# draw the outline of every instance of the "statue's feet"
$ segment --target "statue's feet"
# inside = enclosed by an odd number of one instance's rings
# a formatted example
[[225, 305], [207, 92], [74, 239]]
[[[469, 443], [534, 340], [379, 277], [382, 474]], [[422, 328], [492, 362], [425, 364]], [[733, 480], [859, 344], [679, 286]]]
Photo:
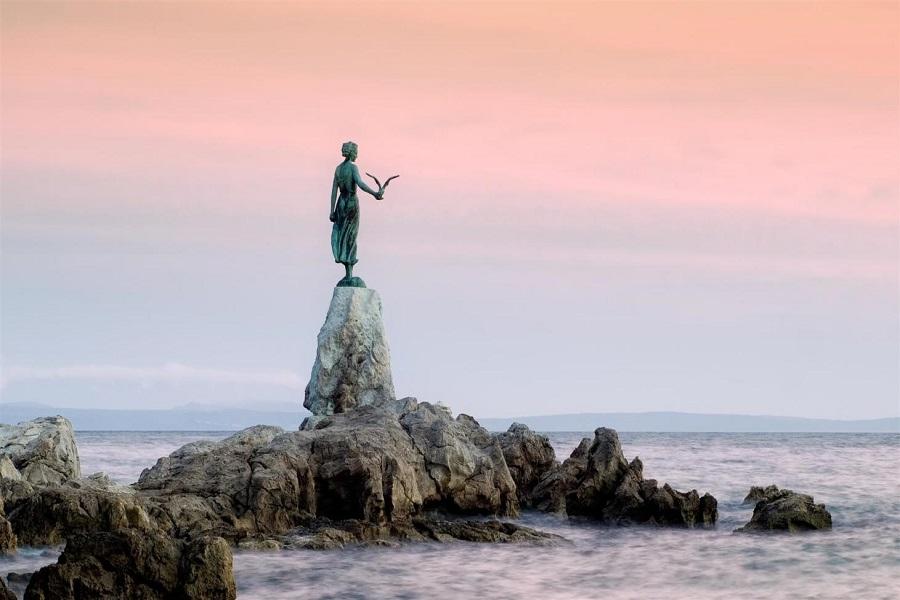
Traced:
[[366, 285], [362, 278], [355, 276], [350, 277], [345, 277], [340, 280], [336, 285], [338, 287], [349, 287], [366, 288]]

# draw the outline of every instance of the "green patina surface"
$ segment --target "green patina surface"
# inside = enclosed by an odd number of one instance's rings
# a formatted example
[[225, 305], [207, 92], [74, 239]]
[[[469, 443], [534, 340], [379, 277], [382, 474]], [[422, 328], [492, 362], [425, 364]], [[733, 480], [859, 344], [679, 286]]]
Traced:
[[355, 162], [358, 155], [358, 145], [353, 142], [347, 142], [342, 145], [342, 154], [344, 161], [336, 167], [332, 186], [330, 219], [333, 224], [331, 239], [332, 250], [335, 262], [345, 265], [345, 276], [337, 283], [337, 287], [367, 287], [361, 278], [352, 275], [353, 267], [358, 261], [357, 254], [357, 240], [360, 216], [357, 190], [361, 189], [379, 200], [383, 199], [385, 189], [394, 176], [388, 179], [382, 185], [375, 176], [370, 175], [378, 186], [377, 190], [371, 188], [361, 178]]

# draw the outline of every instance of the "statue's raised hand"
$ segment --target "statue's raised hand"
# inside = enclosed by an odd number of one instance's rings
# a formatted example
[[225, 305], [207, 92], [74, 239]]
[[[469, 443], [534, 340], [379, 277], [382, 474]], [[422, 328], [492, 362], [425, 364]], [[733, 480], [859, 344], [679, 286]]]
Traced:
[[375, 195], [376, 199], [381, 200], [383, 199], [384, 192], [390, 181], [400, 176], [399, 175], [391, 176], [385, 181], [383, 185], [381, 183], [375, 176], [367, 172], [366, 171], [366, 175], [372, 178], [378, 186], [378, 193]]

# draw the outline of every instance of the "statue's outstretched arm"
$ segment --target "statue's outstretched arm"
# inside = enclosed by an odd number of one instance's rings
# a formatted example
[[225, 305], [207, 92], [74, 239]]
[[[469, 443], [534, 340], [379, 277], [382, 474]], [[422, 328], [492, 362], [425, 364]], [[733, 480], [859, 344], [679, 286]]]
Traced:
[[377, 199], [382, 199], [381, 192], [380, 190], [374, 190], [370, 187], [361, 179], [358, 168], [353, 164], [353, 175], [356, 185], [361, 189], [375, 197]]
[[337, 176], [336, 172], [333, 181], [331, 194], [330, 213], [330, 220], [333, 222], [335, 219], [335, 213], [336, 203], [338, 192], [338, 185]]

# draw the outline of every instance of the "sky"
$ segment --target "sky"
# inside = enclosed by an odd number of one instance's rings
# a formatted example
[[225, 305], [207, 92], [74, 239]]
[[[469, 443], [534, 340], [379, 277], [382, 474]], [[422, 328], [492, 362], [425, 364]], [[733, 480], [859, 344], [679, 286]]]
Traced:
[[4, 2], [0, 6], [0, 403], [39, 402], [61, 407], [164, 408], [180, 405], [300, 406], [334, 283], [344, 274], [330, 255], [329, 192], [342, 141], [358, 142], [360, 169], [383, 177], [399, 173], [381, 202], [362, 196], [358, 274], [381, 294], [397, 392], [480, 417], [561, 413], [665, 410], [860, 419], [900, 415], [900, 281], [900, 6], [896, 2], [478, 3], [168, 3]]

